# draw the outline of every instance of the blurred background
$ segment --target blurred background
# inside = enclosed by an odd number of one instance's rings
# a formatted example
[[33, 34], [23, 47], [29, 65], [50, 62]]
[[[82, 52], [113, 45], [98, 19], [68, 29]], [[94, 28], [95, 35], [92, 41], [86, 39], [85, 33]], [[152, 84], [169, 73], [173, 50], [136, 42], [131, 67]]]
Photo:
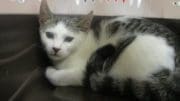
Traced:
[[[57, 14], [85, 14], [92, 10], [94, 11], [95, 15], [109, 15], [107, 16], [116, 15], [125, 15], [138, 16], [147, 17], [166, 18], [180, 18], [180, 0], [47, 0], [50, 7], [53, 12]], [[39, 12], [39, 8], [41, 0], [0, 0], [0, 14], [38, 14]]]

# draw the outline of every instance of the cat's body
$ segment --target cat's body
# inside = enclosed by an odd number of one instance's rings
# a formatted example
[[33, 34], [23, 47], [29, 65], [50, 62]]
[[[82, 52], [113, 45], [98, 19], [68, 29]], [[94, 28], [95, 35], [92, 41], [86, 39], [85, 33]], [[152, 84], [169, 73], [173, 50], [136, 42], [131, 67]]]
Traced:
[[[96, 17], [93, 19], [91, 13], [85, 16], [56, 16], [51, 14], [45, 2], [41, 6], [40, 23], [41, 27], [40, 29], [42, 42], [49, 56], [52, 60], [54, 64], [54, 67], [48, 67], [46, 71], [46, 76], [50, 82], [57, 86], [85, 86], [90, 88], [96, 91], [103, 91], [116, 92], [122, 95], [132, 95], [139, 100], [145, 100], [149, 101], [153, 100], [170, 101], [172, 100], [172, 95], [177, 87], [174, 81], [174, 74], [175, 70], [179, 63], [179, 61], [174, 61], [180, 59], [176, 54], [177, 50], [175, 50], [175, 34], [163, 26], [159, 25], [148, 20], [143, 19], [139, 18], [119, 17]], [[151, 95], [146, 99], [147, 94]], [[176, 78], [180, 78], [177, 75]]]
[[[120, 34], [121, 39], [119, 41], [125, 42], [131, 38], [135, 36], [134, 40], [125, 47], [118, 50], [122, 43], [115, 45], [109, 44], [113, 46], [111, 48], [107, 48], [108, 44], [102, 47], [97, 49], [91, 57], [87, 65], [86, 75], [84, 84], [91, 89], [98, 91], [102, 93], [113, 93], [119, 94], [123, 96], [134, 96], [135, 100], [150, 101], [177, 101], [177, 94], [179, 93], [178, 89], [177, 84], [173, 76], [174, 76], [175, 69], [179, 64], [176, 60], [175, 64], [175, 56], [178, 61], [178, 57], [175, 53], [179, 50], [175, 50], [175, 34], [163, 26], [154, 23], [144, 19], [131, 19], [127, 18], [124, 25], [120, 26], [123, 22], [120, 20], [114, 21], [118, 27], [117, 33], [112, 35]], [[109, 56], [105, 56], [109, 50], [111, 54]], [[134, 21], [141, 22], [139, 23], [131, 23]], [[130, 30], [135, 27], [136, 30]], [[122, 17], [118, 17], [121, 19], [125, 19]], [[114, 56], [117, 59], [113, 60]], [[114, 49], [114, 52], [110, 51]], [[99, 32], [103, 35], [104, 33]], [[118, 58], [115, 56], [118, 55]]]

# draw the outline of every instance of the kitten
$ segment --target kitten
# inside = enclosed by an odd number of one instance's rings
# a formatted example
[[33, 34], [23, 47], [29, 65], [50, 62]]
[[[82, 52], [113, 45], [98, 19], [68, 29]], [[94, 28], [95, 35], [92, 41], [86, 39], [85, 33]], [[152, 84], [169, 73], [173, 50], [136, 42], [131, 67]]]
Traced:
[[96, 39], [94, 39], [94, 36], [91, 31], [89, 31], [90, 24], [92, 19], [92, 13], [89, 14], [85, 16], [57, 16], [52, 14], [49, 9], [47, 5], [46, 0], [43, 0], [41, 5], [40, 12], [40, 20], [39, 18], [40, 26], [40, 35], [42, 43], [43, 44], [48, 56], [52, 61], [54, 65], [53, 67], [48, 67], [46, 71], [46, 77], [48, 78], [50, 82], [57, 86], [79, 85], [83, 85], [83, 83], [84, 73], [87, 61], [94, 50], [97, 49]]
[[58, 16], [51, 13], [47, 5], [46, 0], [43, 0], [40, 10], [40, 34], [43, 45], [54, 65], [47, 68], [46, 72], [46, 76], [51, 83], [57, 86], [85, 86], [95, 91], [104, 92], [116, 92], [121, 95], [131, 95], [138, 100], [149, 101], [153, 100], [168, 101], [172, 101], [177, 96], [175, 92], [179, 91], [176, 80], [179, 80], [178, 72], [175, 67], [179, 67], [179, 57], [175, 54], [179, 51], [175, 47], [175, 34], [171, 31], [163, 26], [152, 22], [148, 20], [139, 18], [119, 17], [97, 17], [93, 18], [92, 12], [83, 16], [74, 16], [60, 15]]

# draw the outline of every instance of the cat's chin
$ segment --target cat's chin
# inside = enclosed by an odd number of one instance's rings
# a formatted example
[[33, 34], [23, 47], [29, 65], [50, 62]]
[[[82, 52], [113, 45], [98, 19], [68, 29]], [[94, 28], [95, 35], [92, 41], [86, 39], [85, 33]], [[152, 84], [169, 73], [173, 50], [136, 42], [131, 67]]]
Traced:
[[54, 61], [60, 61], [64, 59], [62, 56], [54, 55], [48, 55], [50, 59], [52, 59]]

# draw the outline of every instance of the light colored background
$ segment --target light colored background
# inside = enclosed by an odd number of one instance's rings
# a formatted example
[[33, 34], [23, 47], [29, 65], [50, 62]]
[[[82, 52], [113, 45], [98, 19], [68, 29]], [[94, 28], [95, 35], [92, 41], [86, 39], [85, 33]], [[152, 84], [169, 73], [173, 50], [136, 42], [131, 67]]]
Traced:
[[[122, 0], [48, 0], [49, 5], [52, 11], [57, 14], [85, 14], [92, 10], [94, 11], [95, 15], [127, 15], [136, 16], [149, 17], [168, 18], [176, 18], [180, 19], [180, 7], [176, 6], [173, 5], [173, 2], [178, 1], [180, 2], [180, 0], [125, 0], [124, 4]], [[0, 14], [38, 14], [39, 12], [40, 0], [0, 0]], [[24, 2], [24, 3], [21, 2], [25, 1]]]

